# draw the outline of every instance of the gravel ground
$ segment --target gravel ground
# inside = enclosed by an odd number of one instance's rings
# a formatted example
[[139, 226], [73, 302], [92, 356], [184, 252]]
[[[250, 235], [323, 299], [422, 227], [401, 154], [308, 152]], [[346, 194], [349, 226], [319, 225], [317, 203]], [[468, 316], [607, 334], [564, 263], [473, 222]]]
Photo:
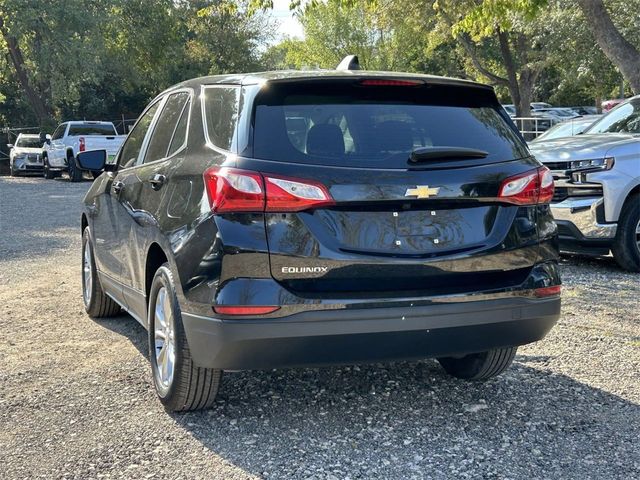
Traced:
[[214, 409], [205, 412], [168, 415], [156, 399], [150, 379], [144, 330], [129, 316], [95, 322], [85, 315], [81, 301], [79, 204], [90, 183], [73, 184], [65, 180], [0, 178], [0, 478], [278, 478], [350, 479], [467, 478], [640, 478], [640, 276], [620, 271], [611, 258], [596, 260], [573, 258], [563, 260], [564, 302], [561, 322], [542, 342], [521, 348], [512, 368], [500, 377], [485, 383], [467, 383], [446, 377], [434, 360], [354, 367], [234, 373], [226, 375]]

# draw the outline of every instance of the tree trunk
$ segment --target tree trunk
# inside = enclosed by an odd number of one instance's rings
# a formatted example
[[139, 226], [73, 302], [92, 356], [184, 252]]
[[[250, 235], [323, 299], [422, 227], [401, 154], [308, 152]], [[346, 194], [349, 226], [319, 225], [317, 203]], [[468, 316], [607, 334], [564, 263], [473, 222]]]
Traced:
[[49, 110], [40, 96], [31, 85], [25, 66], [24, 58], [16, 38], [11, 35], [4, 23], [4, 19], [0, 15], [0, 31], [7, 45], [9, 56], [13, 64], [18, 79], [37, 119], [41, 126], [49, 117]]
[[616, 65], [622, 74], [629, 82], [634, 93], [640, 95], [640, 52], [629, 42], [623, 37], [612, 21], [602, 0], [577, 0], [577, 1], [598, 44], [610, 61]]

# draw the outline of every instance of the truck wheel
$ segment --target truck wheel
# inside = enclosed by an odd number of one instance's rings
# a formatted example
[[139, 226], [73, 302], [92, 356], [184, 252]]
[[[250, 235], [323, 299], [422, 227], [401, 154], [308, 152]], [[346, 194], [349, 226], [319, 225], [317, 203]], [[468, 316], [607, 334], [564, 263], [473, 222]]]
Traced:
[[149, 355], [151, 363], [154, 384], [158, 395], [165, 408], [170, 411], [179, 411], [196, 410], [211, 407], [218, 391], [222, 374], [221, 370], [198, 367], [193, 363], [181, 318], [181, 312], [177, 298], [172, 274], [166, 262], [156, 272], [150, 289], [148, 309], [148, 323]]
[[82, 244], [82, 267], [83, 301], [86, 312], [93, 318], [100, 318], [113, 316], [119, 313], [121, 308], [113, 299], [106, 295], [102, 287], [96, 271], [95, 260], [88, 227], [86, 227], [83, 233]]
[[74, 157], [72, 155], [68, 155], [67, 160], [69, 177], [71, 182], [78, 182], [82, 180], [82, 171], [77, 168]]
[[640, 272], [640, 194], [636, 194], [629, 197], [626, 201], [622, 209], [612, 250], [614, 258], [623, 269], [634, 272]]
[[511, 364], [517, 351], [517, 347], [506, 347], [467, 355], [461, 358], [448, 357], [437, 359], [446, 372], [451, 375], [458, 378], [470, 380], [485, 380], [498, 375], [508, 368]]
[[54, 179], [56, 175], [55, 174], [55, 173], [50, 170], [50, 168], [47, 157], [43, 157], [43, 174], [45, 179]]

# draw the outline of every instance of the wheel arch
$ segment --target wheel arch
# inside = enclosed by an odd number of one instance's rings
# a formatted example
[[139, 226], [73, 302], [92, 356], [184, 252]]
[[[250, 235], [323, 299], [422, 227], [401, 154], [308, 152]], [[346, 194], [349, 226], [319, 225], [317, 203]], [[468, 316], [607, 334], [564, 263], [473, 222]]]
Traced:
[[[621, 189], [613, 206], [612, 217], [607, 216], [607, 221], [619, 222], [621, 218], [620, 218], [624, 208], [632, 196], [640, 194], [640, 178], [635, 184], [631, 183], [631, 185], [626, 185], [627, 188]], [[607, 199], [605, 197], [605, 208]]]
[[81, 218], [81, 234], [83, 234], [86, 227], [88, 227], [88, 220], [86, 215], [83, 211]]
[[145, 297], [148, 299], [151, 286], [155, 273], [160, 266], [168, 262], [169, 258], [161, 246], [156, 242], [152, 242], [148, 249], [145, 260], [145, 291], [144, 289]]

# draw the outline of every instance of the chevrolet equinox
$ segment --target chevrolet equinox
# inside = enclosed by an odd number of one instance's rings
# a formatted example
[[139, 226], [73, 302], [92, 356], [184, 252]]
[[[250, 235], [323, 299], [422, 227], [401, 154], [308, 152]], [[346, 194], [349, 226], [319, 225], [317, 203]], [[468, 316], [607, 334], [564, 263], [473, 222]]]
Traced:
[[181, 83], [158, 95], [140, 116], [117, 155], [115, 164], [105, 163], [106, 151], [85, 151], [76, 156], [78, 168], [100, 174], [85, 197], [82, 216], [83, 300], [90, 317], [107, 317], [126, 310], [147, 329], [153, 380], [159, 397], [167, 410], [190, 410], [211, 407], [218, 390], [222, 371], [436, 358], [447, 373], [459, 378], [481, 380], [496, 376], [510, 366], [518, 346], [542, 339], [558, 320], [560, 309], [557, 233], [549, 208], [554, 186], [551, 172], [534, 159], [490, 87], [469, 81], [423, 75], [343, 69], [334, 71], [281, 72], [203, 77]]

